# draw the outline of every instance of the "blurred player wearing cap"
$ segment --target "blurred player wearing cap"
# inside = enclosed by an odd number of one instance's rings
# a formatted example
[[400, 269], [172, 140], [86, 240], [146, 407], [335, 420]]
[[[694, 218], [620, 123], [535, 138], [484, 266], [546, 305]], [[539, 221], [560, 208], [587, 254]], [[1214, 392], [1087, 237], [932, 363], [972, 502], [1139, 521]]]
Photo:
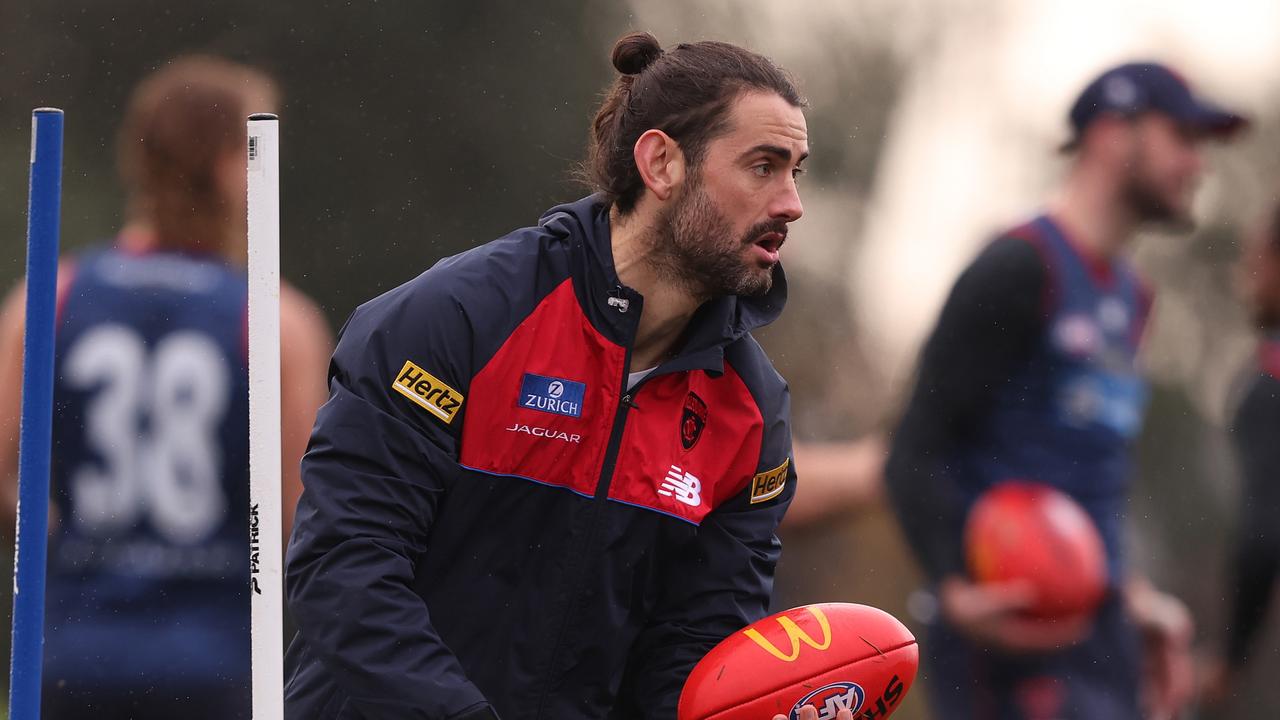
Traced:
[[1227, 595], [1231, 600], [1226, 653], [1208, 673], [1205, 701], [1219, 701], [1233, 692], [1241, 672], [1257, 648], [1257, 637], [1271, 602], [1280, 568], [1280, 538], [1276, 518], [1280, 516], [1280, 405], [1280, 204], [1275, 204], [1262, 223], [1247, 236], [1239, 264], [1240, 289], [1255, 327], [1261, 334], [1258, 352], [1230, 427], [1243, 485], [1236, 535], [1230, 564], [1232, 583]]
[[[1173, 716], [1191, 690], [1187, 650], [1193, 628], [1184, 605], [1131, 574], [1123, 555], [1131, 441], [1141, 429], [1147, 391], [1134, 363], [1151, 299], [1122, 253], [1137, 230], [1148, 224], [1189, 228], [1193, 193], [1203, 170], [1202, 141], [1233, 134], [1245, 121], [1196, 97], [1181, 78], [1162, 65], [1145, 63], [1114, 67], [1089, 84], [1071, 109], [1070, 169], [1042, 215], [997, 237], [960, 276], [923, 351], [917, 383], [892, 447], [886, 473], [889, 492], [909, 540], [937, 590], [940, 612], [926, 642], [927, 674], [936, 710], [950, 718], [1099, 719]], [[1111, 593], [1095, 617], [1056, 622], [1031, 621], [1019, 613], [1033, 602], [1027, 587], [976, 585], [966, 577], [961, 536], [968, 506], [988, 487], [1008, 479], [1030, 479], [1056, 486], [1080, 502], [1098, 526], [1106, 546]]]
[[[113, 240], [62, 259], [59, 276], [52, 493], [53, 505], [47, 586], [44, 713], [60, 719], [168, 718], [224, 720], [249, 717], [249, 661], [246, 284], [246, 115], [276, 108], [275, 84], [255, 70], [211, 57], [191, 57], [172, 61], [138, 86], [129, 103], [119, 136], [119, 162], [130, 200], [127, 224]], [[301, 488], [299, 462], [317, 408], [324, 398], [324, 372], [332, 342], [327, 326], [310, 300], [286, 285], [281, 292], [284, 529], [288, 530]], [[23, 329], [22, 288], [10, 295], [0, 323], [0, 472], [12, 528]]]

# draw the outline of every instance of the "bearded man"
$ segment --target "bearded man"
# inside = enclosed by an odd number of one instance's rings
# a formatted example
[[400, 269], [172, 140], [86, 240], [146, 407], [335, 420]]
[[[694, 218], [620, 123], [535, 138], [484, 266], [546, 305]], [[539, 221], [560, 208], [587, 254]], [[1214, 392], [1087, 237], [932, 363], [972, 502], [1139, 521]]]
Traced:
[[287, 558], [288, 601], [300, 630], [287, 656], [286, 718], [314, 719], [675, 718], [680, 688], [694, 664], [723, 637], [766, 614], [780, 547], [774, 532], [795, 491], [787, 387], [749, 333], [779, 316], [787, 293], [778, 252], [802, 210], [795, 181], [809, 149], [802, 101], [790, 79], [768, 59], [730, 44], [700, 41], [664, 51], [651, 35], [635, 32], [617, 41], [611, 58], [619, 74], [594, 120], [586, 171], [598, 193], [547, 212], [537, 224], [438, 263], [419, 277], [357, 308], [344, 330], [330, 368], [330, 401], [321, 409], [302, 470], [305, 488]]
[[[1132, 570], [1125, 556], [1130, 445], [1141, 428], [1148, 390], [1135, 362], [1152, 298], [1123, 253], [1138, 230], [1149, 224], [1189, 228], [1193, 195], [1204, 168], [1203, 147], [1207, 139], [1232, 135], [1245, 121], [1195, 96], [1180, 76], [1161, 64], [1133, 63], [1110, 69], [1084, 88], [1068, 115], [1074, 136], [1063, 148], [1072, 155], [1068, 174], [1042, 214], [996, 238], [959, 277], [923, 352], [917, 384], [895, 438], [885, 473], [889, 491], [907, 536], [936, 591], [940, 612], [928, 636], [926, 670], [936, 712], [952, 718], [1022, 720], [1169, 718], [1190, 698], [1192, 620], [1180, 601], [1158, 591]], [[1050, 622], [1030, 619], [1022, 612], [1038, 600], [1026, 585], [974, 584], [965, 571], [962, 530], [968, 508], [989, 487], [1008, 480], [1031, 480], [1051, 485], [1073, 497], [1088, 513], [1104, 539], [1109, 579], [1108, 595], [1097, 615]]]

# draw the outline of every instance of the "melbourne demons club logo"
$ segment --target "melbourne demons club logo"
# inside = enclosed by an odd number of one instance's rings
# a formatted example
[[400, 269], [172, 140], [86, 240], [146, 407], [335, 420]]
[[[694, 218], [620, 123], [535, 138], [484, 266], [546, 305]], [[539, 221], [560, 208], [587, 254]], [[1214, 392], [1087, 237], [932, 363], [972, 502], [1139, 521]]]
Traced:
[[686, 397], [680, 423], [680, 435], [682, 444], [685, 450], [691, 450], [698, 441], [706, 424], [708, 412], [707, 406], [701, 398], [691, 391]]

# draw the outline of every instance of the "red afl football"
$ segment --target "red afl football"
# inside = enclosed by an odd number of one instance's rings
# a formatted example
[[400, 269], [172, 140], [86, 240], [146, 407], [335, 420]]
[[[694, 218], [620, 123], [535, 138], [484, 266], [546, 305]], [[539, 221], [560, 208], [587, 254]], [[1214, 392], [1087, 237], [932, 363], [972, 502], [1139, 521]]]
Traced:
[[1036, 601], [1029, 614], [1043, 618], [1065, 618], [1093, 612], [1104, 596], [1107, 583], [1107, 568], [1103, 542], [1094, 522], [1080, 505], [1065, 493], [1044, 484], [1017, 481], [1000, 484], [986, 491], [971, 508], [965, 528], [966, 556], [971, 575], [977, 582], [1001, 582], [1022, 579], [1030, 581], [1036, 592]]
[[801, 706], [814, 705], [820, 720], [834, 720], [838, 710], [848, 708], [858, 720], [882, 720], [898, 708], [913, 682], [918, 666], [918, 646], [912, 633], [890, 614], [862, 604], [828, 603], [795, 608], [764, 618], [735, 633], [713, 648], [695, 667], [684, 685], [678, 708], [678, 720], [771, 720], [777, 713], [796, 720]]

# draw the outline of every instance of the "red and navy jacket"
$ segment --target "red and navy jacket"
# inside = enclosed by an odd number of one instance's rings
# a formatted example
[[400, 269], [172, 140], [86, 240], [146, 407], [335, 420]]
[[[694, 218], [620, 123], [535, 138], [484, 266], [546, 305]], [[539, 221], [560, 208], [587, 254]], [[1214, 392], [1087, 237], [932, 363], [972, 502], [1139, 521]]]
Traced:
[[300, 629], [286, 656], [286, 718], [395, 720], [493, 717], [598, 720], [607, 717], [673, 718], [681, 686], [695, 662], [725, 636], [766, 614], [780, 545], [774, 532], [794, 492], [787, 388], [749, 332], [777, 318], [785, 301], [785, 278], [778, 267], [771, 292], [759, 298], [723, 297], [704, 304], [694, 316], [676, 355], [628, 390], [627, 370], [644, 298], [620, 282], [613, 267], [607, 205], [594, 196], [550, 210], [538, 224], [440, 262], [416, 279], [358, 308], [346, 324], [330, 367], [330, 398], [320, 411], [302, 467], [304, 488], [287, 557], [287, 600]]

